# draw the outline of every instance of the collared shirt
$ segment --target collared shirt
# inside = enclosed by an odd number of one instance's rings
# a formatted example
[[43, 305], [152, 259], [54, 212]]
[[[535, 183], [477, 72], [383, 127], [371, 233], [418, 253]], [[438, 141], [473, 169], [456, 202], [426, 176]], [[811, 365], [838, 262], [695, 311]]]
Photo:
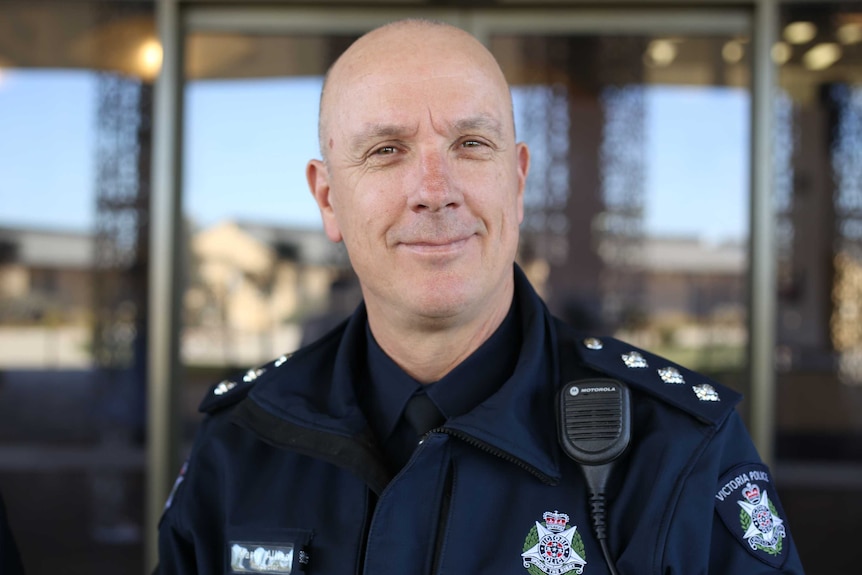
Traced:
[[491, 337], [467, 358], [439, 381], [423, 385], [405, 372], [381, 349], [366, 323], [368, 377], [362, 389], [358, 390], [359, 402], [368, 419], [370, 426], [380, 443], [388, 464], [393, 471], [400, 469], [410, 457], [418, 441], [416, 433], [403, 416], [405, 407], [412, 396], [418, 393], [426, 393], [446, 419], [467, 413], [495, 392], [514, 371], [521, 345], [518, 308], [515, 298], [506, 317]]

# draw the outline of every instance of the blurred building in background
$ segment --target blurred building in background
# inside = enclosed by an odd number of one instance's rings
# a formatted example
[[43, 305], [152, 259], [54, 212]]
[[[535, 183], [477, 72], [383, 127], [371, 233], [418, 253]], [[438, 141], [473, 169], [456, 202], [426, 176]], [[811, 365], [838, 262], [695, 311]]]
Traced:
[[0, 486], [29, 574], [148, 573], [158, 511], [200, 420], [195, 407], [210, 384], [312, 341], [349, 314], [361, 297], [346, 254], [325, 237], [305, 183], [304, 164], [317, 154], [317, 100], [325, 69], [363, 31], [405, 15], [443, 19], [473, 32], [492, 50], [513, 86], [517, 131], [533, 151], [519, 261], [555, 312], [582, 328], [616, 335], [700, 370], [747, 394], [741, 410], [764, 456], [771, 460], [800, 553], [810, 575], [857, 573], [862, 551], [853, 541], [862, 503], [862, 2], [783, 0], [649, 2], [407, 1], [217, 3], [171, 0], [8, 0], [0, 4]]

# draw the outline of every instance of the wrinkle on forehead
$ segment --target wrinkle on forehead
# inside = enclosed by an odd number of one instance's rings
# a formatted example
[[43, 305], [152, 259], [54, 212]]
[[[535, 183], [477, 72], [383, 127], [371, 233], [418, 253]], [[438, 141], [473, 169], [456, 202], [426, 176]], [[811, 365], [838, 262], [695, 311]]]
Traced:
[[460, 133], [483, 132], [489, 133], [498, 138], [503, 138], [503, 128], [500, 121], [495, 117], [485, 114], [478, 115], [462, 119], [454, 122], [453, 126], [454, 130]]
[[[329, 137], [329, 123], [338, 106], [350, 106], [350, 95], [357, 89], [404, 82], [405, 70], [410, 71], [410, 81], [431, 82], [436, 80], [455, 79], [478, 83], [498, 89], [514, 131], [510, 90], [502, 72], [493, 56], [481, 43], [468, 33], [452, 26], [420, 21], [404, 21], [379, 28], [360, 38], [337, 60], [327, 75], [321, 100], [319, 128], [321, 143]], [[321, 153], [326, 153], [321, 145]]]
[[372, 142], [381, 139], [402, 139], [414, 134], [418, 131], [418, 127], [410, 127], [402, 125], [390, 123], [370, 123], [365, 125], [355, 134], [351, 136], [349, 143], [349, 150], [359, 150], [365, 148]]

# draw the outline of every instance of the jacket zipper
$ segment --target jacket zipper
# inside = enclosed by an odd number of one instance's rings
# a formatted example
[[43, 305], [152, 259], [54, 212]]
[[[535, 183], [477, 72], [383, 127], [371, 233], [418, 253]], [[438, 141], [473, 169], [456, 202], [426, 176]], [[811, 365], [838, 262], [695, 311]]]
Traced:
[[360, 539], [361, 543], [358, 557], [357, 558], [357, 573], [364, 573], [367, 549], [367, 545], [373, 519], [379, 497], [370, 487], [366, 487], [366, 515]]
[[433, 433], [442, 433], [458, 439], [465, 442], [470, 445], [504, 460], [517, 466], [533, 475], [547, 485], [557, 485], [557, 480], [543, 473], [534, 467], [504, 451], [458, 430], [444, 427], [438, 427], [427, 432], [423, 438], [423, 440]]
[[[432, 433], [442, 433], [462, 441], [478, 449], [511, 463], [535, 476], [546, 485], [556, 485], [557, 481], [528, 464], [506, 452], [458, 430], [443, 427], [439, 427], [430, 430], [423, 436], [407, 463], [390, 483], [395, 483], [403, 470], [408, 467], [421, 449], [423, 443]], [[451, 465], [447, 472], [439, 516], [432, 565], [431, 574], [437, 575], [440, 568], [440, 560], [450, 508], [452, 493], [454, 472]], [[367, 544], [371, 530], [370, 525], [366, 530], [364, 548]], [[378, 496], [378, 501], [384, 497], [386, 490]], [[363, 562], [363, 574], [367, 571]]]
[[438, 518], [434, 552], [432, 556], [432, 567], [430, 573], [434, 575], [438, 574], [440, 567], [440, 562], [449, 516], [450, 507], [452, 496], [454, 470], [450, 462], [447, 470]]
[[[367, 564], [367, 558], [368, 544], [373, 528], [377, 505], [386, 495], [390, 485], [395, 483], [418, 455], [423, 443], [429, 432], [428, 431], [419, 442], [407, 462], [389, 482], [379, 495], [371, 493], [377, 497], [373, 500], [373, 506], [370, 507], [370, 513], [362, 540], [362, 569], [360, 573], [363, 575], [370, 575]], [[438, 561], [439, 546], [433, 560], [435, 567]], [[447, 512], [448, 514], [448, 501], [444, 500], [446, 502]], [[438, 526], [438, 541], [440, 535]], [[439, 540], [437, 545], [440, 545]]]

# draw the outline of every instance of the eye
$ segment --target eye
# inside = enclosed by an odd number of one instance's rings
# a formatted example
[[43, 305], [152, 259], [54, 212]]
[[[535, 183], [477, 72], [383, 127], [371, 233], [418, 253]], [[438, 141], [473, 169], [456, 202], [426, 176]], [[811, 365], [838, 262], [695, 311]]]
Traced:
[[397, 152], [396, 146], [382, 146], [373, 151], [373, 155], [389, 155], [393, 154]]
[[459, 157], [468, 160], [483, 160], [490, 159], [496, 149], [492, 143], [484, 138], [478, 137], [465, 137], [458, 141], [454, 149]]

